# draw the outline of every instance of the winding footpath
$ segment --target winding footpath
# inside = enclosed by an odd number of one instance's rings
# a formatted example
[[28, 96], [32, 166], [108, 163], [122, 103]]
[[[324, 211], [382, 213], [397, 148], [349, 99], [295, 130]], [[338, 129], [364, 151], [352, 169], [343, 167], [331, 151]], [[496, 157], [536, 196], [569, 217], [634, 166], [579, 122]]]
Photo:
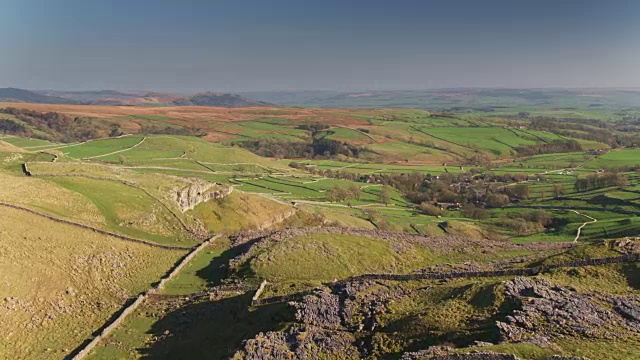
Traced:
[[592, 220], [584, 223], [578, 228], [576, 236], [573, 242], [576, 243], [577, 243], [581, 235], [582, 230], [586, 225], [597, 222], [598, 221], [597, 219], [583, 213], [581, 213], [575, 210], [570, 210], [577, 214], [584, 217], [591, 219]]

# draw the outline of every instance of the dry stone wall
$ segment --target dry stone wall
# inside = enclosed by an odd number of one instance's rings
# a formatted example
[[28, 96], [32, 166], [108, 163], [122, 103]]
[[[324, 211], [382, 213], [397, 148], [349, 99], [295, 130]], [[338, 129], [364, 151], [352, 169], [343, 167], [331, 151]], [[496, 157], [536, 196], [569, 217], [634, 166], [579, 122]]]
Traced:
[[27, 163], [23, 163], [22, 165], [22, 169], [25, 175], [28, 176], [32, 176], [32, 174], [28, 169]]
[[157, 285], [146, 292], [139, 295], [133, 303], [124, 307], [120, 312], [116, 319], [103, 328], [101, 332], [73, 355], [72, 360], [79, 360], [85, 357], [107, 336], [125, 320], [127, 316], [133, 312], [150, 296], [155, 295], [158, 291], [162, 290], [168, 281], [169, 281], [179, 274], [182, 269], [197, 255], [219, 237], [221, 235], [217, 235], [202, 243], [196, 247], [188, 254], [169, 272], [167, 276], [163, 277]]
[[0, 206], [2, 206], [19, 210], [28, 212], [35, 215], [46, 218], [50, 220], [78, 227], [102, 234], [117, 238], [121, 240], [143, 244], [154, 247], [171, 250], [178, 250], [182, 251], [192, 249], [188, 247], [173, 246], [171, 245], [165, 245], [154, 243], [144, 240], [129, 237], [111, 232], [68, 220], [58, 218], [42, 213], [32, 210], [28, 208], [8, 203], [0, 202]]
[[508, 276], [534, 276], [547, 271], [560, 268], [579, 267], [603, 265], [608, 264], [632, 262], [640, 261], [640, 254], [627, 254], [616, 257], [612, 257], [579, 260], [557, 264], [554, 264], [525, 268], [500, 269], [491, 271], [455, 271], [435, 273], [395, 274], [367, 274], [351, 277], [345, 280], [346, 281], [390, 280], [397, 281], [423, 280], [427, 279], [438, 280], [446, 279], [469, 278], [497, 277]]

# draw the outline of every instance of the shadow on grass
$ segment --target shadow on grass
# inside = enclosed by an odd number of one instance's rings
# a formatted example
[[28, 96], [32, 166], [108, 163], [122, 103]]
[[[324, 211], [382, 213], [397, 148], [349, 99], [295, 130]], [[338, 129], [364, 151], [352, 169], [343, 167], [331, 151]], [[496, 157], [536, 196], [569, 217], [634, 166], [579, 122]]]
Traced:
[[[196, 275], [206, 281], [208, 287], [212, 287], [220, 285], [224, 279], [230, 275], [229, 268], [229, 261], [235, 257], [247, 252], [251, 247], [253, 245], [263, 238], [257, 238], [242, 244], [238, 245], [226, 250], [221, 254], [213, 259], [206, 267], [196, 272]], [[250, 273], [245, 275], [251, 275]]]
[[235, 351], [240, 349], [244, 340], [252, 338], [260, 332], [280, 330], [289, 322], [293, 321], [293, 313], [286, 303], [279, 303], [260, 306], [252, 309], [251, 302], [252, 292], [241, 295], [216, 301], [211, 301], [189, 304], [171, 311], [153, 325], [149, 333], [158, 339], [147, 348], [139, 349], [140, 353], [144, 359], [226, 359], [231, 357]]
[[628, 284], [632, 289], [640, 290], [640, 266], [636, 263], [631, 264], [624, 264], [622, 267], [622, 272], [626, 278]]
[[[378, 331], [386, 334], [393, 339], [409, 345], [398, 352], [385, 355], [382, 359], [399, 359], [404, 352], [423, 350], [431, 346], [440, 345], [447, 345], [455, 347], [465, 347], [472, 346], [477, 341], [496, 343], [499, 342], [499, 332], [496, 322], [505, 320], [508, 315], [512, 314], [514, 310], [520, 308], [520, 304], [512, 299], [499, 299], [496, 295], [501, 289], [498, 283], [482, 285], [466, 302], [474, 307], [472, 315], [463, 323], [451, 328], [439, 327], [432, 321], [425, 322], [425, 318], [429, 317], [428, 313], [419, 313], [408, 314], [390, 323]], [[453, 299], [458, 294], [470, 288], [464, 286], [452, 292], [447, 298]]]

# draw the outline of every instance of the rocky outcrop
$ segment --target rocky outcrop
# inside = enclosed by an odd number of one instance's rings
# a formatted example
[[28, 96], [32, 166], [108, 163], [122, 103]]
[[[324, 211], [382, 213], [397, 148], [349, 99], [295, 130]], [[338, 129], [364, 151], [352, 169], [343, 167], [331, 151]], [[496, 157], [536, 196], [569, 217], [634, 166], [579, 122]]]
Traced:
[[274, 218], [270, 220], [264, 222], [259, 225], [258, 228], [260, 230], [268, 229], [278, 224], [280, 224], [296, 214], [296, 209], [292, 208], [292, 209], [278, 215]]
[[236, 359], [356, 359], [365, 358], [368, 350], [355, 336], [363, 331], [371, 331], [377, 326], [376, 316], [387, 311], [387, 304], [393, 299], [397, 299], [404, 293], [400, 290], [383, 287], [374, 287], [373, 283], [359, 283], [349, 284], [336, 283], [329, 287], [319, 287], [288, 303], [295, 309], [296, 324], [286, 331], [263, 333], [245, 342], [244, 349], [236, 354]]
[[615, 339], [621, 331], [640, 332], [640, 298], [636, 296], [620, 296], [591, 293], [581, 293], [573, 289], [555, 285], [543, 279], [518, 277], [506, 284], [506, 295], [515, 301], [519, 305], [518, 309], [497, 324], [502, 342], [531, 342], [541, 346], [549, 345], [554, 338], [559, 337], [573, 336], [582, 338]]
[[497, 353], [491, 352], [480, 352], [457, 354], [459, 353], [443, 354], [434, 354], [428, 350], [424, 350], [422, 351], [412, 352], [403, 354], [401, 360], [519, 360], [521, 359], [512, 354]]
[[270, 241], [277, 242], [296, 237], [305, 236], [311, 234], [325, 234], [361, 236], [390, 241], [399, 251], [414, 245], [421, 245], [437, 251], [448, 251], [453, 249], [461, 251], [478, 251], [481, 247], [481, 251], [488, 252], [508, 249], [519, 250], [540, 250], [551, 249], [564, 250], [576, 245], [568, 243], [530, 243], [521, 245], [508, 242], [485, 239], [478, 239], [459, 236], [432, 236], [389, 231], [338, 227], [306, 227], [302, 228], [289, 228], [273, 231], [252, 230], [236, 234], [231, 238], [235, 245], [245, 243], [258, 238], [262, 241]]
[[[452, 353], [442, 354], [441, 349], [432, 350], [431, 349], [406, 353], [400, 358], [403, 360], [520, 360], [522, 359], [512, 354], [489, 352]], [[589, 360], [581, 357], [567, 357], [555, 355], [542, 359], [545, 360]], [[454, 351], [450, 347], [447, 351]]]
[[227, 185], [215, 184], [203, 181], [196, 181], [185, 187], [174, 190], [173, 194], [173, 199], [178, 205], [182, 212], [190, 210], [194, 208], [199, 204], [214, 199], [220, 199], [229, 195], [233, 190], [233, 186]]
[[321, 327], [327, 329], [342, 330], [341, 304], [339, 296], [331, 293], [328, 288], [320, 288], [310, 295], [304, 296], [303, 300], [299, 302], [292, 302], [291, 304], [296, 310], [295, 316], [298, 321], [305, 324]]
[[613, 246], [621, 252], [626, 253], [640, 253], [640, 237], [625, 237], [625, 238], [614, 241]]
[[357, 348], [354, 346], [355, 338], [347, 332], [337, 332], [311, 326], [294, 326], [286, 331], [261, 333], [252, 339], [246, 341], [242, 349], [235, 354], [233, 359], [260, 360], [290, 360], [299, 359], [312, 360], [324, 358], [341, 359], [356, 359], [360, 358]]

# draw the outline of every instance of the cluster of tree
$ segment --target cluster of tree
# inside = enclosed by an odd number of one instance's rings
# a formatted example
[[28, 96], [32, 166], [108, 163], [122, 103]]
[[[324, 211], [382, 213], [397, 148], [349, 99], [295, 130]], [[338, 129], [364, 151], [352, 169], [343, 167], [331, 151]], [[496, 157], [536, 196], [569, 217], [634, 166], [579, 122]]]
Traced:
[[42, 113], [30, 110], [13, 108], [8, 108], [0, 109], [0, 113], [11, 115], [20, 121], [18, 122], [8, 119], [0, 124], [1, 128], [3, 132], [21, 136], [31, 137], [60, 142], [65, 142], [84, 141], [99, 138], [122, 135], [119, 124], [106, 121], [101, 121], [89, 119], [81, 117], [72, 117], [62, 114], [54, 112]]
[[339, 185], [335, 186], [328, 192], [327, 197], [331, 202], [339, 202], [348, 200], [352, 199], [359, 200], [361, 197], [362, 192], [359, 186], [355, 184], [351, 184], [347, 189]]
[[331, 157], [337, 155], [343, 155], [347, 157], [358, 157], [360, 153], [361, 148], [339, 141], [330, 139], [326, 139], [313, 139], [312, 145], [315, 156]]
[[490, 213], [486, 210], [475, 205], [471, 203], [466, 203], [461, 209], [463, 216], [468, 218], [480, 220], [486, 219], [490, 217]]
[[[328, 193], [327, 198], [332, 202], [339, 202], [349, 200], [360, 200], [362, 193], [361, 188], [355, 184], [351, 184], [347, 189], [339, 185], [334, 186]], [[383, 204], [387, 205], [391, 203], [391, 195], [389, 186], [383, 185], [378, 193], [378, 201]]]
[[444, 212], [445, 211], [438, 206], [426, 201], [421, 203], [420, 204], [418, 208], [423, 214], [431, 216], [441, 216]]
[[310, 132], [312, 136], [314, 136], [318, 133], [322, 131], [326, 130], [330, 128], [330, 126], [326, 124], [316, 123], [313, 123], [309, 124], [302, 124], [296, 127], [299, 129], [304, 130], [305, 130]]
[[498, 223], [504, 227], [512, 230], [519, 236], [527, 236], [541, 233], [553, 226], [555, 222], [553, 216], [548, 212], [540, 210], [523, 213], [519, 213], [511, 216], [504, 216], [499, 219]]
[[151, 124], [152, 125], [143, 125], [139, 132], [146, 134], [163, 134], [178, 135], [193, 136], [202, 137], [207, 135], [207, 131], [203, 129], [195, 127], [176, 127], [166, 126], [164, 127]]
[[340, 141], [329, 139], [314, 139], [310, 142], [294, 142], [271, 139], [262, 139], [237, 142], [233, 144], [243, 147], [261, 156], [280, 158], [329, 158], [334, 156], [341, 155], [348, 157], [356, 157], [360, 154], [361, 148]]
[[503, 188], [504, 194], [510, 197], [522, 200], [528, 199], [530, 195], [530, 185], [523, 183], [519, 183], [511, 186], [506, 186]]
[[[405, 198], [418, 205], [427, 204], [437, 205], [443, 203], [470, 203], [481, 208], [495, 208], [504, 206], [515, 201], [528, 199], [530, 195], [530, 186], [523, 182], [529, 179], [527, 175], [522, 173], [512, 174], [494, 174], [490, 172], [482, 173], [480, 169], [473, 169], [463, 174], [446, 173], [436, 176], [418, 173], [372, 174], [363, 175], [354, 172], [323, 170], [307, 166], [298, 162], [291, 162], [289, 166], [306, 170], [314, 174], [327, 177], [385, 185], [395, 188], [402, 193]], [[557, 197], [564, 195], [564, 190], [561, 184], [553, 184], [553, 195]], [[424, 205], [427, 212], [434, 213], [428, 207]], [[542, 180], [543, 176], [538, 175], [535, 179]]]
[[472, 175], [468, 174], [452, 174], [448, 173], [435, 177], [427, 175], [419, 186], [409, 181], [403, 182], [399, 181], [397, 176], [393, 177], [394, 181], [389, 184], [401, 190], [407, 199], [417, 204], [421, 204], [425, 202], [436, 203], [463, 203], [473, 204], [479, 208], [504, 206], [516, 200], [523, 200], [529, 198], [530, 194], [529, 185], [516, 182], [506, 185], [513, 178], [518, 179], [520, 178], [502, 175], [495, 177], [491, 174]]
[[521, 156], [530, 156], [540, 154], [556, 153], [577, 152], [583, 150], [581, 144], [574, 140], [554, 140], [549, 143], [540, 143], [532, 145], [521, 145], [516, 148], [517, 153]]
[[575, 187], [576, 191], [587, 191], [600, 188], [612, 186], [618, 186], [623, 187], [628, 184], [628, 178], [623, 174], [615, 172], [604, 172], [602, 173], [592, 174], [585, 177], [579, 178], [576, 180]]
[[26, 137], [32, 137], [33, 132], [22, 124], [21, 124], [9, 119], [0, 119], [0, 131], [5, 134], [9, 134]]
[[271, 139], [259, 139], [253, 140], [232, 143], [233, 144], [247, 149], [256, 154], [267, 157], [280, 158], [314, 158], [314, 153], [313, 148], [309, 143], [303, 142], [294, 142]]

